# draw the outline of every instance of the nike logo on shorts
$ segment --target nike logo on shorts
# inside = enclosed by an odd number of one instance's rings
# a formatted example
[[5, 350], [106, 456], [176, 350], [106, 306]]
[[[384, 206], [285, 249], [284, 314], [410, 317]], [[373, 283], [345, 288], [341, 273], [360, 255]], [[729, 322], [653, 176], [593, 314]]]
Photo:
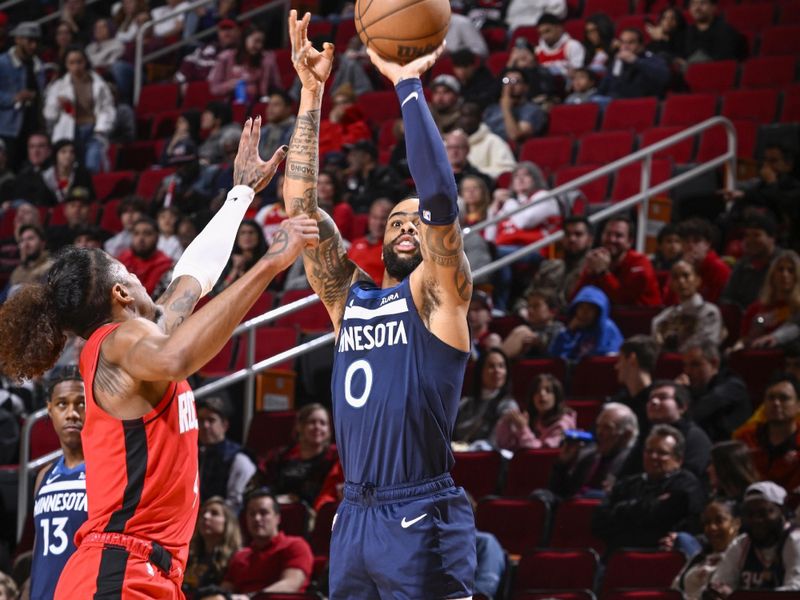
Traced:
[[408, 102], [412, 99], [414, 99], [418, 100], [418, 92], [414, 91], [405, 98], [401, 104], [401, 108]]
[[423, 513], [423, 514], [409, 521], [404, 517], [401, 522], [401, 527], [405, 529], [424, 519], [427, 515], [427, 513]]

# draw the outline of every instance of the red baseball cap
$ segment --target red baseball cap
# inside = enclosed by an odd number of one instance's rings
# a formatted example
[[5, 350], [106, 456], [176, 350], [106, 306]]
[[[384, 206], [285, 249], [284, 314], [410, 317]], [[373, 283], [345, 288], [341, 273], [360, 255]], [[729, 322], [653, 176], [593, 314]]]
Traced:
[[223, 29], [231, 29], [238, 28], [238, 24], [232, 19], [226, 19], [221, 20], [218, 24], [218, 28]]

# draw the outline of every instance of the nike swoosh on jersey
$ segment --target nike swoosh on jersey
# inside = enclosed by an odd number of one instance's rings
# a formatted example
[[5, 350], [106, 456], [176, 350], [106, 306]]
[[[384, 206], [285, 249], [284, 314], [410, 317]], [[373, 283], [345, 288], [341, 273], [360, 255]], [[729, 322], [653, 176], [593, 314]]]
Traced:
[[427, 513], [423, 513], [423, 514], [409, 521], [404, 517], [401, 522], [401, 527], [405, 529], [424, 519], [427, 515]]
[[45, 485], [48, 485], [60, 477], [60, 474], [54, 474], [49, 476], [48, 476], [45, 481]]
[[401, 108], [408, 102], [412, 99], [418, 100], [419, 96], [418, 97], [418, 92], [414, 91], [414, 92], [410, 93], [403, 101], [401, 104]]

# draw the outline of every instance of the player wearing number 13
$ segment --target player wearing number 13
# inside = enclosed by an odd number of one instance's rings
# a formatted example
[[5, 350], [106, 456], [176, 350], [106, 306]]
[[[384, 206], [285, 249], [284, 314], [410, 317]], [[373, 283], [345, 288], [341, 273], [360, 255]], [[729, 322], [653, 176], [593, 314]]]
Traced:
[[63, 455], [52, 464], [40, 470], [35, 484], [34, 507], [35, 540], [32, 561], [30, 591], [30, 600], [52, 600], [60, 573], [69, 558], [75, 550], [74, 535], [87, 518], [86, 482], [83, 450], [80, 436], [85, 416], [85, 398], [83, 382], [76, 366], [66, 366], [57, 369], [50, 378], [47, 408], [52, 424], [59, 439]]
[[375, 282], [347, 258], [341, 238], [331, 218], [319, 209], [316, 196], [318, 133], [321, 97], [334, 55], [330, 43], [320, 53], [307, 41], [308, 14], [300, 22], [292, 10], [289, 20], [293, 62], [303, 86], [295, 131], [288, 150], [284, 196], [289, 214], [307, 214], [319, 221], [320, 246], [303, 252], [307, 279], [323, 301], [334, 325], [336, 340], [332, 385], [335, 432], [345, 479], [344, 500], [335, 517], [331, 543], [330, 588], [331, 599], [457, 599], [471, 596], [475, 569], [474, 520], [463, 490], [454, 487], [449, 471], [454, 463], [450, 445], [470, 342], [466, 318], [473, 285], [457, 219], [456, 186], [443, 143], [426, 104], [419, 77], [431, 67], [443, 48], [403, 66], [383, 60], [369, 49], [371, 62], [394, 84], [402, 110], [410, 168], [420, 196], [396, 204], [388, 218], [383, 247], [384, 273], [381, 282]]

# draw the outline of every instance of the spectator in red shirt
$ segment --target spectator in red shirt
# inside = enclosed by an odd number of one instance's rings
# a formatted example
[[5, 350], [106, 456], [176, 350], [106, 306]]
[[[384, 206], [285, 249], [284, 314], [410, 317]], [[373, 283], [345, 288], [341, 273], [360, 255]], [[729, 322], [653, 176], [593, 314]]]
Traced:
[[379, 198], [370, 205], [367, 224], [367, 235], [354, 240], [348, 252], [348, 257], [371, 277], [376, 284], [381, 285], [384, 270], [383, 253], [383, 237], [388, 217], [393, 206], [392, 202], [385, 198]]
[[137, 276], [151, 297], [155, 297], [165, 290], [173, 264], [173, 260], [165, 254], [157, 249], [158, 238], [159, 234], [156, 222], [148, 217], [142, 217], [133, 225], [131, 246], [119, 256], [119, 261], [133, 274]]
[[633, 225], [628, 219], [621, 217], [613, 217], [606, 222], [602, 233], [601, 246], [588, 252], [585, 261], [585, 267], [574, 292], [585, 286], [590, 285], [598, 287], [606, 294], [613, 305], [661, 306], [661, 296], [657, 279], [652, 265], [645, 255], [632, 249], [633, 237]]
[[[692, 218], [681, 223], [678, 229], [683, 249], [683, 259], [693, 264], [701, 281], [701, 285], [698, 291], [706, 301], [714, 304], [718, 303], [723, 290], [730, 276], [731, 269], [717, 254], [712, 247], [715, 241], [716, 233], [714, 226], [704, 219]], [[669, 282], [665, 296], [665, 305], [678, 304], [678, 297], [669, 287]]]
[[227, 572], [222, 583], [222, 588], [235, 593], [231, 597], [236, 600], [245, 600], [255, 593], [294, 593], [304, 591], [308, 585], [313, 565], [313, 557], [311, 549], [307, 542], [300, 537], [286, 535], [278, 529], [280, 522], [280, 506], [274, 497], [264, 488], [253, 491], [247, 498], [245, 509], [247, 530], [252, 540], [249, 545], [236, 553], [230, 561]]

